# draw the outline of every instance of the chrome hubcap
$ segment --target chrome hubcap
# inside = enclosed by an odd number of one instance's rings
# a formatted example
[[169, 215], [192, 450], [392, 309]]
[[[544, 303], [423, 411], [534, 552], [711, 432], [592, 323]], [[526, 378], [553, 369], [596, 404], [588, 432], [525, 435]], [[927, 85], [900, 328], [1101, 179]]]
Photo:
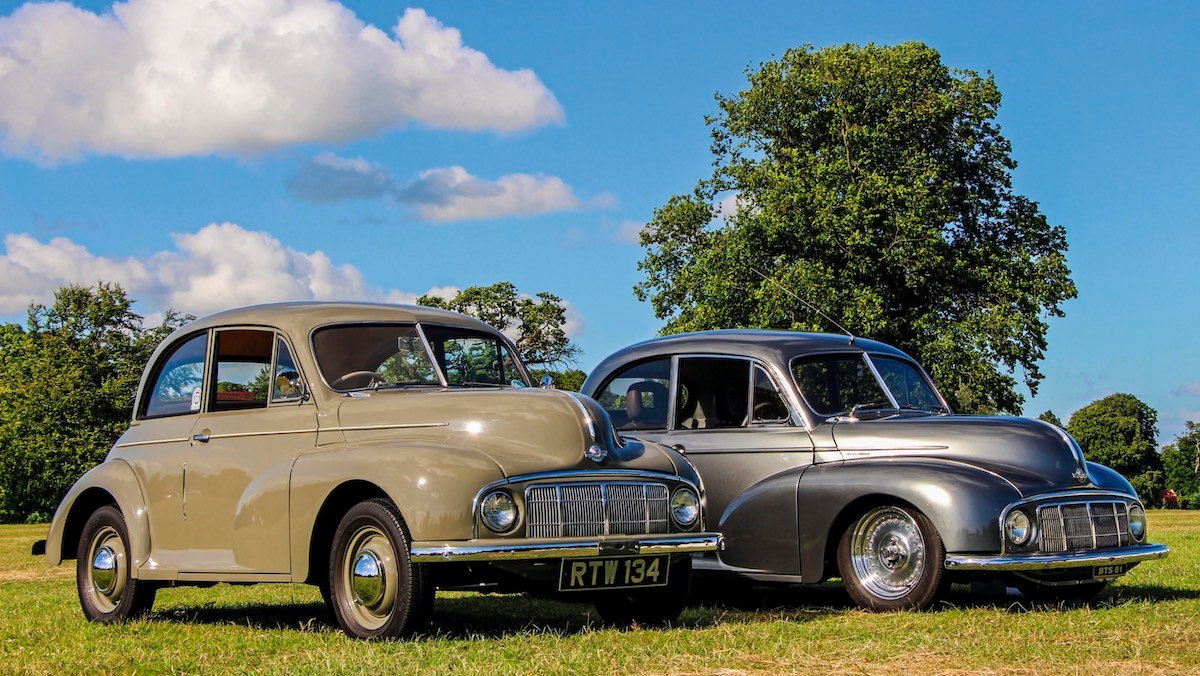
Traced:
[[342, 569], [342, 583], [346, 593], [343, 607], [357, 623], [367, 630], [374, 630], [383, 627], [392, 615], [397, 597], [399, 579], [395, 551], [389, 537], [378, 527], [370, 525], [358, 529], [349, 541]]
[[106, 545], [98, 548], [92, 561], [92, 578], [97, 590], [104, 594], [112, 593], [116, 580], [116, 556], [111, 547]]
[[351, 589], [355, 602], [370, 607], [375, 607], [382, 598], [384, 591], [384, 580], [382, 570], [378, 559], [374, 553], [369, 551], [363, 551], [359, 555], [353, 566]]
[[868, 592], [882, 599], [894, 600], [905, 596], [921, 579], [925, 565], [925, 545], [916, 521], [906, 511], [893, 507], [881, 507], [873, 510], [861, 518], [856, 526], [852, 537], [851, 556], [855, 575]]
[[118, 532], [112, 526], [105, 526], [96, 533], [89, 546], [87, 577], [85, 589], [96, 609], [103, 613], [113, 612], [120, 604], [128, 577], [128, 567], [125, 543]]

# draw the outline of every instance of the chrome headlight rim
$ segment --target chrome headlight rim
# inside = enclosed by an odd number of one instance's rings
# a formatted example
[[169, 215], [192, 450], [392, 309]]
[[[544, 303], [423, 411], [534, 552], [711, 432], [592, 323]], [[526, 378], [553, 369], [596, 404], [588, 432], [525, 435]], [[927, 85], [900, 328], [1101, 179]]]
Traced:
[[519, 522], [519, 510], [515, 500], [509, 492], [504, 490], [494, 490], [487, 493], [480, 502], [480, 518], [484, 525], [491, 531], [498, 534], [511, 532]]
[[685, 486], [681, 486], [672, 493], [670, 505], [670, 511], [672, 519], [679, 527], [690, 527], [698, 524], [700, 513], [700, 502], [698, 493], [692, 488]]
[[[1141, 543], [1145, 541], [1147, 533], [1147, 521], [1145, 509], [1139, 504], [1135, 503], [1131, 503], [1128, 508], [1127, 523], [1130, 536], [1137, 542]], [[1135, 527], [1135, 523], [1140, 525]]]
[[1004, 518], [1004, 535], [1009, 544], [1017, 547], [1021, 547], [1031, 544], [1035, 539], [1036, 533], [1035, 520], [1023, 509], [1011, 509]]

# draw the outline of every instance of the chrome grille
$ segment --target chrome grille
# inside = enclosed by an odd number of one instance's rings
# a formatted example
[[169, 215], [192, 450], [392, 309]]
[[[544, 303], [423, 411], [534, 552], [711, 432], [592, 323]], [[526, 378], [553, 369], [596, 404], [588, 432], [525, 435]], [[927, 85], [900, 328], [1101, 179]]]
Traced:
[[538, 538], [561, 537], [582, 537], [615, 534], [635, 535], [633, 534], [668, 533], [668, 491], [665, 485], [657, 483], [597, 482], [593, 483], [544, 484], [529, 486], [525, 492], [527, 537]]
[[1040, 537], [1040, 550], [1044, 552], [1058, 552], [1099, 549], [1126, 546], [1130, 544], [1127, 508], [1124, 502], [1079, 502], [1041, 506], [1038, 510]]

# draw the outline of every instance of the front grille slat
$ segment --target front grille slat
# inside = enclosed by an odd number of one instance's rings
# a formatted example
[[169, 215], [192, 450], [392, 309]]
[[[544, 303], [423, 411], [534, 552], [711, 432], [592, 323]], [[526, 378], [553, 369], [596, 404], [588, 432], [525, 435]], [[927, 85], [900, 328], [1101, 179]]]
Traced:
[[1107, 501], [1078, 502], [1044, 505], [1038, 509], [1038, 522], [1040, 533], [1039, 545], [1042, 552], [1062, 552], [1114, 548], [1130, 545], [1127, 509], [1125, 502]]
[[526, 511], [527, 536], [535, 538], [580, 537], [607, 535], [635, 535], [669, 532], [668, 491], [665, 485], [657, 483], [617, 482], [591, 482], [587, 483], [539, 484], [526, 488]]

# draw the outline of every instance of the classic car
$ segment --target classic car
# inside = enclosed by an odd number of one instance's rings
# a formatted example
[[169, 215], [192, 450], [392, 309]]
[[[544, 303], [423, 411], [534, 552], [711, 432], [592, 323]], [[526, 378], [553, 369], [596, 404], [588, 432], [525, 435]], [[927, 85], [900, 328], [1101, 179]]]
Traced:
[[669, 336], [636, 344], [607, 357], [588, 377], [581, 391], [599, 400], [623, 437], [672, 446], [692, 460], [705, 485], [708, 514], [728, 543], [725, 550], [696, 557], [697, 580], [723, 577], [725, 586], [748, 582], [814, 583], [839, 576], [855, 603], [876, 610], [929, 607], [952, 581], [999, 580], [1038, 600], [1090, 599], [1140, 561], [1167, 556], [1167, 547], [1147, 542], [1146, 513], [1129, 483], [1113, 470], [1086, 460], [1077, 442], [1064, 430], [1040, 421], [1012, 417], [955, 415], [926, 372], [906, 353], [880, 342], [844, 336], [776, 331], [727, 330]]
[[65, 496], [40, 547], [51, 564], [76, 558], [78, 596], [87, 619], [107, 623], [148, 611], [161, 585], [280, 582], [318, 585], [346, 634], [366, 638], [402, 636], [420, 627], [429, 617], [436, 588], [540, 591], [593, 602], [604, 620], [653, 622], [677, 618], [688, 590], [692, 553], [716, 550], [721, 536], [703, 530], [701, 483], [687, 459], [661, 446], [617, 436], [605, 411], [587, 397], [533, 386], [509, 338], [478, 320], [436, 309], [377, 304], [284, 303], [231, 310], [189, 323], [164, 340], [153, 355], [139, 385], [132, 422], [101, 464], [87, 472]]

